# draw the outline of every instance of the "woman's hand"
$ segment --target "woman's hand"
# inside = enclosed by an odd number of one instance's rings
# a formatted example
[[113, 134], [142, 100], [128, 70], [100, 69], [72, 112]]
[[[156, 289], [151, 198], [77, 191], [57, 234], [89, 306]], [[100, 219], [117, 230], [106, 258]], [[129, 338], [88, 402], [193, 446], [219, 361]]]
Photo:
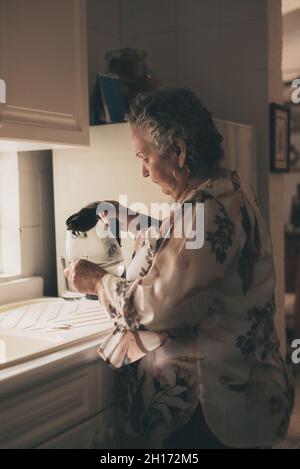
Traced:
[[70, 264], [70, 266], [64, 270], [64, 274], [69, 279], [70, 287], [76, 291], [87, 294], [98, 295], [99, 283], [102, 277], [108, 272], [102, 268], [98, 265], [94, 263], [84, 259], [78, 259]]

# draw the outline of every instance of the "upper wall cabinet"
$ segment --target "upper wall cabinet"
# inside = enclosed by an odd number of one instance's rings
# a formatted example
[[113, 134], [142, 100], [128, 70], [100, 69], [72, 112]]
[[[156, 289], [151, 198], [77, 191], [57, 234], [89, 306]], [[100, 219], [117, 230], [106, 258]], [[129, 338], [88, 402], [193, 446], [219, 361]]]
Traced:
[[0, 139], [85, 145], [89, 142], [88, 125], [88, 102], [86, 28], [86, 9], [85, 0], [0, 0], [0, 84], [1, 88], [0, 119]]

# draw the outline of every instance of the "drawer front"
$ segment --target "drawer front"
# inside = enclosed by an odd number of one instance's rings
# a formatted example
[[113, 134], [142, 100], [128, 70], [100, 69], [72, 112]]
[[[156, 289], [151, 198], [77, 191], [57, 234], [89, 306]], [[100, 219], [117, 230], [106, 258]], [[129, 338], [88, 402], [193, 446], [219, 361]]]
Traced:
[[16, 397], [0, 402], [0, 448], [26, 448], [33, 447], [59, 433], [98, 413], [112, 402], [114, 397], [114, 373], [101, 362], [87, 367], [81, 368], [74, 372], [67, 373], [66, 376], [51, 380], [30, 390], [23, 391]]
[[110, 408], [105, 410], [98, 415], [89, 419], [53, 438], [38, 446], [37, 449], [84, 449], [91, 448], [95, 439], [95, 435], [100, 433], [102, 430], [107, 431], [115, 425], [116, 418], [115, 407]]

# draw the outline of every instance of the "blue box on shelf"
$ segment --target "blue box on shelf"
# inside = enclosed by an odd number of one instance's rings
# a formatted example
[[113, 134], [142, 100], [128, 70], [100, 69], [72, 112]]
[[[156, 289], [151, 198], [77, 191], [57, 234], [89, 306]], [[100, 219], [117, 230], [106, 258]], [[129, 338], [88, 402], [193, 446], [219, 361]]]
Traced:
[[117, 123], [124, 122], [127, 109], [122, 91], [122, 85], [118, 77], [99, 73], [98, 72], [93, 105], [94, 106], [93, 115], [93, 124], [110, 123]]

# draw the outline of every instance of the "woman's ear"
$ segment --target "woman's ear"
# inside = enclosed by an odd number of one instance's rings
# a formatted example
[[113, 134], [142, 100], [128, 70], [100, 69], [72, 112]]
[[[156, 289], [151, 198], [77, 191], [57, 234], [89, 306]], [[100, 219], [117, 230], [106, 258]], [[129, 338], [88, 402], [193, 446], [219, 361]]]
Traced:
[[175, 152], [177, 156], [178, 160], [178, 165], [181, 169], [183, 167], [186, 161], [186, 145], [184, 141], [180, 139], [176, 141], [175, 146]]

